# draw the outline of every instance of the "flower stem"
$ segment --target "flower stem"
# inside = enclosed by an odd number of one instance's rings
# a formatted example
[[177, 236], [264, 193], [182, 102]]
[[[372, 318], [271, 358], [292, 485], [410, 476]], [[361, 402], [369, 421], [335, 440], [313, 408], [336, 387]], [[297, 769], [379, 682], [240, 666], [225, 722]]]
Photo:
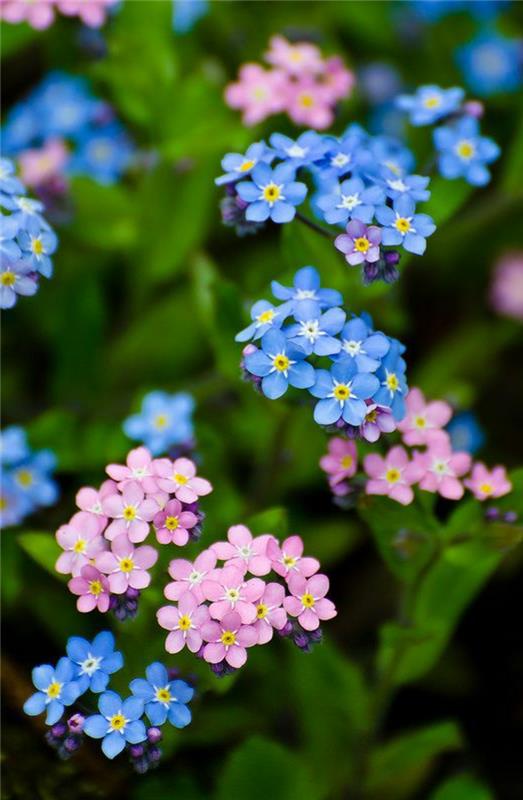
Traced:
[[332, 241], [333, 241], [334, 237], [329, 231], [308, 218], [299, 212], [296, 212], [296, 218], [311, 229]]

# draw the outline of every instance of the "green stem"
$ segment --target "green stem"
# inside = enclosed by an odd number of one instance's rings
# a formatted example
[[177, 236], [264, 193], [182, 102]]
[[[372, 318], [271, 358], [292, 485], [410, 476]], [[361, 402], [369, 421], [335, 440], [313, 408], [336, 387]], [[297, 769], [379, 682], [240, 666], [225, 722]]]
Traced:
[[296, 212], [296, 218], [311, 229], [332, 241], [333, 241], [334, 237], [329, 231], [308, 218], [299, 212]]

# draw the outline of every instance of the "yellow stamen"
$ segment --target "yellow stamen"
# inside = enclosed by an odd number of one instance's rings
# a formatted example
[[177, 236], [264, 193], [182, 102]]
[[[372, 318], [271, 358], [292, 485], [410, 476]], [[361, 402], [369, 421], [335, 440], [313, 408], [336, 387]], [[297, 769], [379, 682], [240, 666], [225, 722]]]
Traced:
[[165, 521], [165, 528], [170, 531], [173, 531], [177, 529], [179, 525], [179, 521], [178, 517], [174, 516], [168, 516]]
[[47, 696], [52, 699], [55, 699], [59, 697], [61, 692], [62, 684], [54, 681], [47, 687], [46, 692]]
[[337, 400], [342, 401], [349, 399], [351, 395], [350, 389], [347, 385], [343, 384], [339, 384], [334, 388], [333, 395]]
[[398, 217], [394, 223], [397, 230], [402, 233], [406, 233], [411, 229], [411, 225], [408, 219], [400, 217]]
[[355, 239], [354, 242], [354, 249], [358, 252], [365, 253], [369, 250], [370, 246], [370, 241], [366, 237], [362, 236]]
[[486, 495], [490, 495], [493, 491], [493, 488], [491, 484], [487, 483], [482, 483], [479, 488], [482, 493]]
[[89, 583], [89, 592], [96, 597], [100, 595], [103, 589], [101, 581], [97, 580], [94, 580]]
[[343, 469], [349, 469], [352, 467], [353, 463], [353, 457], [350, 455], [344, 455], [340, 460], [340, 464]]
[[391, 468], [387, 470], [385, 476], [385, 480], [389, 483], [396, 483], [401, 479], [401, 474], [399, 470], [395, 468]]
[[314, 606], [315, 602], [314, 597], [309, 593], [305, 593], [301, 598], [302, 605], [307, 608], [311, 608]]
[[8, 270], [1, 273], [0, 280], [1, 285], [9, 287], [14, 285], [16, 280], [16, 276], [14, 272]]
[[79, 538], [74, 545], [73, 549], [75, 553], [79, 553], [79, 554], [84, 552], [87, 544], [85, 540], [80, 538]]
[[386, 380], [386, 385], [388, 389], [392, 392], [398, 391], [399, 385], [399, 379], [395, 373], [388, 373]]
[[109, 720], [109, 724], [111, 728], [115, 731], [120, 731], [124, 728], [126, 724], [126, 720], [123, 714], [119, 713], [112, 716]]
[[178, 626], [180, 630], [189, 630], [192, 626], [191, 620], [189, 616], [187, 615], [183, 615], [179, 618], [178, 622]]
[[287, 371], [290, 365], [289, 359], [286, 355], [280, 354], [274, 358], [273, 363], [274, 366], [277, 371], [283, 372]]
[[252, 160], [247, 160], [243, 162], [239, 168], [240, 173], [241, 172], [245, 172], [253, 168], [256, 163], [256, 161]]
[[257, 605], [256, 614], [258, 619], [264, 619], [266, 616], [268, 612], [268, 607], [262, 603], [261, 603]]
[[123, 558], [119, 562], [120, 571], [124, 573], [130, 573], [134, 568], [134, 563], [131, 557]]
[[123, 518], [127, 521], [131, 521], [135, 519], [136, 515], [136, 508], [132, 506], [126, 506], [123, 511]]
[[171, 693], [168, 687], [165, 687], [156, 689], [156, 698], [159, 702], [166, 703], [170, 703], [172, 698]]
[[221, 639], [221, 643], [226, 646], [230, 646], [235, 644], [236, 640], [236, 634], [232, 631], [227, 631], [222, 632]]
[[267, 202], [272, 203], [276, 202], [279, 198], [281, 194], [281, 188], [273, 182], [271, 182], [264, 187], [263, 192], [263, 197]]
[[266, 324], [272, 322], [275, 315], [275, 310], [269, 309], [257, 316], [257, 321], [262, 324]]

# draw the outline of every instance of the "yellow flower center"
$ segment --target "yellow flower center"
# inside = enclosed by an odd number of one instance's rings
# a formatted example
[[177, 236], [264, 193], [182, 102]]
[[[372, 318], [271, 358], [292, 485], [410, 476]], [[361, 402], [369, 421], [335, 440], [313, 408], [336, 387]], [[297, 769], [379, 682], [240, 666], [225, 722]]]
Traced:
[[297, 63], [301, 62], [303, 58], [303, 56], [302, 52], [296, 49], [292, 49], [290, 53], [289, 52], [289, 57], [292, 62]]
[[362, 236], [363, 237], [357, 237], [354, 241], [354, 248], [357, 252], [366, 253], [370, 246], [370, 241], [366, 237]]
[[295, 566], [297, 559], [293, 557], [289, 556], [284, 556], [283, 560], [283, 564], [287, 567], [291, 568]]
[[96, 597], [100, 595], [103, 589], [101, 581], [97, 580], [92, 580], [89, 584], [89, 592]]
[[166, 703], [170, 703], [172, 698], [171, 693], [168, 687], [165, 687], [156, 689], [156, 698], [159, 702]]
[[16, 280], [16, 276], [14, 272], [8, 270], [3, 272], [0, 277], [0, 281], [1, 285], [9, 287], [14, 285]]
[[456, 147], [457, 154], [462, 158], [466, 160], [470, 159], [474, 156], [475, 152], [475, 148], [473, 143], [467, 140], [461, 140]]
[[252, 95], [253, 99], [260, 101], [264, 100], [267, 96], [268, 93], [265, 87], [261, 86], [256, 86], [252, 92]]
[[350, 455], [344, 455], [340, 460], [340, 464], [343, 469], [349, 469], [352, 467], [353, 463], [353, 457]]
[[314, 597], [309, 593], [305, 593], [301, 598], [302, 605], [307, 608], [311, 608], [314, 606], [315, 602]]
[[256, 163], [256, 161], [252, 160], [245, 160], [241, 165], [239, 169], [240, 172], [245, 172], [251, 169]]
[[397, 375], [394, 373], [388, 373], [386, 380], [386, 385], [388, 389], [392, 392], [398, 391], [399, 386], [399, 381]]
[[187, 615], [183, 615], [179, 618], [178, 622], [178, 626], [180, 630], [189, 630], [192, 626], [191, 620], [189, 616]]
[[263, 192], [263, 199], [268, 202], [272, 203], [276, 202], [279, 198], [281, 194], [281, 188], [273, 182], [271, 182], [264, 187]]
[[344, 384], [338, 384], [334, 389], [333, 394], [336, 399], [340, 401], [344, 401], [350, 398], [351, 394], [350, 387]]
[[256, 610], [256, 614], [258, 619], [264, 619], [266, 616], [268, 612], [268, 608], [265, 604], [261, 603], [259, 605], [258, 603]]
[[257, 316], [257, 321], [262, 324], [266, 324], [272, 322], [275, 315], [275, 310], [269, 309]]
[[120, 571], [124, 573], [130, 573], [134, 568], [134, 563], [131, 557], [123, 558], [119, 562]]
[[399, 470], [395, 468], [389, 468], [386, 472], [385, 476], [385, 480], [391, 484], [396, 483], [401, 479], [401, 474]]
[[226, 646], [230, 646], [236, 643], [236, 634], [232, 631], [227, 631], [222, 632], [221, 639], [221, 643]]
[[20, 470], [17, 474], [17, 480], [20, 485], [25, 488], [31, 486], [33, 482], [33, 478], [32, 473], [28, 470]]
[[157, 414], [154, 420], [154, 424], [157, 429], [163, 429], [167, 426], [168, 422], [168, 418], [166, 415], [162, 414]]
[[226, 594], [227, 598], [233, 602], [235, 602], [239, 599], [240, 595], [238, 589], [233, 588], [229, 588], [226, 592]]
[[441, 104], [441, 98], [438, 96], [431, 96], [424, 99], [423, 104], [426, 108], [430, 109], [439, 107]]
[[490, 495], [493, 491], [493, 488], [491, 484], [487, 483], [482, 483], [479, 488], [482, 493], [486, 495]]
[[290, 365], [289, 359], [285, 354], [281, 354], [276, 356], [273, 360], [273, 364], [276, 370], [282, 372], [287, 371]]
[[85, 551], [86, 545], [86, 541], [83, 539], [79, 538], [74, 545], [73, 549], [75, 553], [82, 553]]
[[7, 501], [5, 497], [0, 497], [0, 510], [4, 510], [6, 509], [8, 505]]
[[58, 698], [60, 695], [62, 684], [54, 680], [46, 689], [46, 693], [49, 698], [54, 699]]
[[300, 105], [305, 108], [309, 108], [313, 107], [315, 103], [314, 98], [311, 94], [307, 93], [302, 93], [299, 99]]
[[377, 411], [376, 409], [371, 410], [366, 416], [365, 420], [372, 423], [376, 421], [378, 416]]
[[175, 473], [174, 476], [174, 481], [179, 484], [181, 485], [185, 485], [188, 481], [188, 477], [180, 473]]
[[410, 230], [411, 226], [410, 221], [407, 219], [402, 217], [398, 217], [395, 222], [395, 228], [402, 233], [406, 233]]
[[126, 724], [126, 720], [122, 713], [118, 713], [114, 715], [109, 719], [109, 724], [111, 728], [115, 731], [120, 731], [124, 728]]
[[422, 429], [426, 427], [426, 419], [422, 416], [417, 416], [414, 421], [416, 427]]
[[31, 244], [33, 254], [38, 255], [42, 255], [43, 251], [43, 244], [40, 238], [33, 238]]
[[174, 516], [168, 516], [165, 521], [165, 526], [167, 530], [172, 531], [176, 530], [177, 529], [179, 524], [179, 520], [178, 517]]
[[123, 517], [125, 520], [130, 521], [134, 520], [136, 516], [136, 508], [133, 506], [126, 506], [123, 511]]

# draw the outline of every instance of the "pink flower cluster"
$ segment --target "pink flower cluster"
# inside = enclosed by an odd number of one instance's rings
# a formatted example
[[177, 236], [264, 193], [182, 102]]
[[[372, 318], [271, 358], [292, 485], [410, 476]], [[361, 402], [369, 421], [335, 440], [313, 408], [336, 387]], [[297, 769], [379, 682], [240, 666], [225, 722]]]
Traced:
[[13, 24], [25, 22], [37, 30], [43, 30], [51, 26], [55, 19], [55, 11], [67, 16], [78, 16], [84, 24], [93, 28], [101, 27], [105, 23], [107, 9], [117, 4], [118, 0], [0, 0], [0, 19]]
[[[227, 541], [217, 542], [198, 556], [193, 563], [182, 559], [172, 560], [168, 569], [173, 581], [166, 586], [164, 592], [167, 599], [178, 605], [165, 605], [156, 613], [160, 626], [169, 631], [165, 644], [167, 652], [176, 653], [185, 647], [204, 658], [218, 674], [221, 669], [239, 668], [247, 661], [247, 648], [271, 642], [274, 630], [289, 636], [297, 628], [305, 635], [318, 630], [321, 621], [333, 618], [337, 614], [334, 604], [325, 597], [329, 588], [328, 577], [318, 574], [320, 564], [316, 559], [303, 556], [303, 542], [299, 536], [291, 536], [281, 543], [270, 533], [254, 537], [244, 524], [229, 528]], [[275, 579], [267, 580], [272, 572]], [[287, 617], [294, 619], [294, 626]]]
[[243, 110], [243, 124], [253, 125], [274, 114], [286, 112], [296, 124], [318, 129], [325, 129], [333, 123], [335, 103], [350, 95], [355, 80], [353, 73], [346, 68], [339, 57], [323, 59], [320, 51], [315, 45], [308, 43], [292, 44], [281, 36], [273, 36], [270, 41], [270, 48], [264, 57], [273, 68], [267, 69], [257, 63], [247, 63], [240, 68], [238, 81], [227, 86], [225, 92], [226, 103], [232, 108]]
[[[452, 449], [450, 437], [444, 428], [451, 419], [452, 411], [450, 405], [442, 401], [426, 401], [420, 389], [412, 387], [406, 398], [406, 416], [397, 426], [405, 446], [425, 448], [413, 450], [411, 454], [401, 445], [394, 445], [385, 456], [374, 453], [368, 454], [363, 461], [363, 467], [368, 479], [364, 491], [370, 495], [385, 495], [404, 505], [410, 504], [414, 498], [413, 486], [418, 484], [421, 490], [439, 494], [447, 499], [460, 500], [466, 487], [481, 501], [502, 496], [510, 492], [512, 487], [504, 467], [498, 466], [491, 470], [480, 462], [473, 465], [471, 457], [467, 452], [457, 452]], [[321, 458], [320, 465], [329, 476], [329, 484], [334, 494], [340, 497], [349, 494], [350, 487], [346, 480], [353, 476], [357, 469], [357, 452], [355, 442], [337, 437], [330, 440], [328, 454]]]
[[149, 570], [155, 563], [158, 556], [156, 549], [148, 545], [140, 546], [147, 538], [153, 525], [158, 543], [182, 546], [188, 542], [192, 532], [196, 533], [200, 518], [197, 505], [199, 498], [210, 493], [213, 486], [205, 479], [197, 476], [195, 464], [189, 458], [178, 458], [173, 461], [167, 458], [153, 459], [145, 446], [130, 450], [125, 465], [111, 464], [106, 467], [109, 478], [97, 490], [91, 487], [84, 487], [77, 493], [76, 502], [79, 509], [67, 524], [60, 527], [56, 533], [57, 542], [63, 550], [56, 563], [56, 569], [59, 573], [73, 576], [68, 585], [72, 593], [78, 596], [77, 606], [79, 611], [88, 612], [96, 608], [104, 613], [110, 607], [110, 595], [123, 595], [129, 592], [138, 592], [150, 584]]
[[41, 147], [28, 149], [18, 155], [21, 179], [28, 186], [35, 188], [58, 181], [65, 186], [64, 169], [70, 155], [67, 146], [64, 140], [60, 138], [53, 138], [46, 141]]

